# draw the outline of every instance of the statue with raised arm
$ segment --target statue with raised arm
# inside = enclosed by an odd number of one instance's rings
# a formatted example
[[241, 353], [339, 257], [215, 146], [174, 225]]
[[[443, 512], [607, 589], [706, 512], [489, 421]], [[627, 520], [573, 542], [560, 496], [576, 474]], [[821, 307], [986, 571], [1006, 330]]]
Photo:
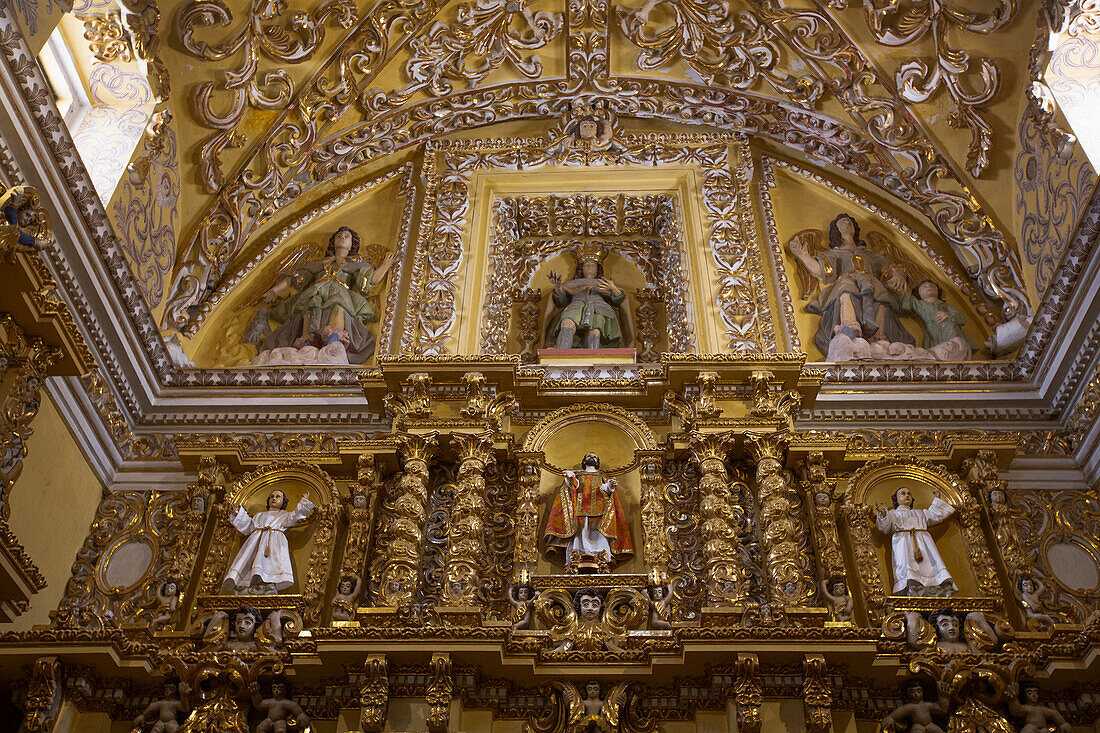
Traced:
[[[367, 324], [378, 320], [376, 297], [395, 259], [393, 253], [382, 254], [374, 263], [360, 257], [360, 239], [357, 231], [342, 225], [331, 236], [323, 257], [309, 261], [318, 256], [311, 246], [296, 250], [280, 264], [278, 280], [258, 297], [263, 306], [248, 329], [246, 339], [257, 344], [261, 352], [252, 363], [259, 365], [278, 363], [306, 363], [335, 343], [341, 345], [335, 349], [345, 352], [337, 363], [361, 364], [374, 354], [376, 341]], [[293, 354], [308, 348], [308, 358]], [[279, 326], [271, 332], [267, 321], [274, 321]]]
[[295, 721], [299, 727], [295, 730], [305, 730], [311, 722], [300, 705], [295, 701], [287, 697], [287, 684], [283, 679], [277, 678], [271, 682], [272, 697], [266, 699], [262, 697], [258, 683], [252, 683], [251, 688], [253, 706], [267, 717], [257, 725], [256, 733], [287, 733], [289, 720]]
[[[1073, 728], [1058, 711], [1050, 707], [1039, 704], [1039, 687], [1033, 683], [1025, 683], [1021, 685], [1012, 685], [1008, 690], [1008, 708], [1011, 715], [1025, 720], [1024, 724], [1020, 729], [1020, 733], [1049, 733], [1053, 731], [1060, 733], [1072, 733]], [[1019, 698], [1022, 689], [1023, 701]]]
[[223, 582], [223, 589], [241, 594], [262, 595], [276, 594], [293, 585], [294, 578], [288, 542], [285, 534], [286, 530], [307, 518], [315, 506], [304, 495], [292, 511], [287, 510], [288, 498], [282, 490], [276, 489], [267, 498], [267, 510], [251, 516], [240, 506], [236, 506], [236, 511], [231, 521], [234, 527], [247, 536], [231, 565]]
[[950, 517], [956, 510], [941, 498], [937, 490], [930, 506], [926, 509], [913, 509], [913, 493], [907, 486], [897, 488], [893, 496], [894, 509], [888, 510], [881, 504], [876, 507], [876, 524], [879, 531], [890, 536], [894, 580], [892, 592], [899, 595], [944, 597], [953, 595], [957, 590], [951, 575], [943, 561], [928, 528]]
[[163, 698], [148, 705], [134, 720], [134, 733], [140, 733], [145, 731], [147, 725], [151, 725], [148, 733], [177, 733], [180, 729], [179, 716], [187, 711], [187, 705], [181, 698], [181, 694], [187, 690], [181, 688], [181, 683], [168, 679], [164, 684], [164, 691]]
[[589, 452], [582, 459], [580, 471], [566, 470], [561, 488], [555, 493], [544, 533], [545, 544], [549, 552], [562, 551], [567, 565], [572, 564], [576, 557], [588, 562], [596, 562], [602, 557], [604, 563], [608, 564], [634, 552], [627, 518], [616, 491], [618, 484], [614, 478], [605, 478], [599, 469], [600, 460], [597, 454]]
[[899, 730], [898, 726], [905, 720], [909, 721], [908, 733], [944, 733], [943, 729], [934, 722], [933, 716], [948, 714], [949, 700], [941, 694], [935, 702], [925, 700], [925, 691], [923, 683], [919, 680], [912, 680], [905, 687], [907, 701], [891, 712], [881, 723], [881, 730], [888, 733]]
[[627, 294], [610, 279], [605, 277], [601, 260], [602, 252], [594, 249], [582, 249], [578, 255], [578, 264], [573, 278], [563, 283], [559, 273], [551, 272], [548, 276], [554, 288], [547, 306], [547, 346], [560, 349], [590, 349], [628, 347], [633, 343], [629, 308], [623, 308]]

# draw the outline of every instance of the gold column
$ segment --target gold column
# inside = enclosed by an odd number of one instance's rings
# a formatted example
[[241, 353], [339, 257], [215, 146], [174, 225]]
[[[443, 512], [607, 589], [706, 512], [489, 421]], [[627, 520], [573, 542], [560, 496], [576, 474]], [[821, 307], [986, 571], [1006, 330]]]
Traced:
[[446, 562], [444, 570], [443, 593], [449, 604], [457, 606], [473, 606], [479, 583], [479, 564], [485, 552], [483, 537], [485, 493], [484, 470], [494, 459], [492, 442], [482, 435], [458, 433], [450, 436], [460, 458], [455, 495], [451, 513]]
[[186, 503], [181, 508], [178, 520], [179, 527], [176, 533], [176, 543], [167, 577], [176, 581], [179, 589], [189, 597], [193, 596], [192, 589], [188, 587], [193, 577], [198, 552], [207, 522], [218, 477], [219, 467], [214, 456], [204, 455], [199, 459], [198, 474], [198, 482], [189, 486], [181, 501]]
[[541, 477], [541, 466], [544, 455], [540, 452], [517, 452], [515, 456], [518, 464], [519, 486], [516, 511], [515, 571], [517, 578], [530, 578], [536, 571], [539, 558], [538, 545], [538, 494]]
[[[987, 502], [996, 542], [1011, 583], [1015, 587], [1023, 576], [1028, 575], [1028, 565], [1016, 524], [1017, 514], [1010, 506], [1007, 500], [1006, 483], [1000, 479], [996, 462], [996, 454], [992, 451], [982, 450], [962, 464], [966, 472], [966, 480], [971, 492], [977, 499], [966, 502], [968, 511], [960, 513], [965, 533], [973, 528], [975, 542], [981, 536], [980, 501]], [[984, 562], [982, 556], [975, 557], [975, 568], [979, 573], [979, 583], [985, 589], [983, 580], [996, 581], [989, 552], [985, 552]], [[994, 491], [999, 491], [1003, 500], [993, 501]], [[972, 537], [967, 533], [967, 546], [971, 547]], [[984, 542], [977, 543], [984, 548]], [[983, 566], [979, 572], [979, 563]]]
[[702, 523], [703, 556], [706, 569], [707, 605], [712, 607], [738, 605], [743, 602], [746, 592], [740, 567], [739, 546], [728, 475], [725, 466], [725, 457], [733, 441], [732, 436], [727, 433], [696, 435], [692, 440], [691, 449], [700, 467], [700, 511]]
[[657, 451], [639, 451], [641, 482], [641, 510], [643, 541], [643, 557], [646, 567], [651, 571], [657, 571], [663, 576], [667, 568], [669, 560], [669, 552], [665, 537], [665, 506], [663, 494], [664, 484], [662, 474], [664, 463], [663, 456]]
[[766, 569], [769, 582], [769, 602], [773, 607], [782, 608], [789, 605], [806, 606], [814, 595], [814, 582], [800, 560], [801, 555], [800, 544], [804, 538], [806, 530], [804, 522], [793, 512], [790, 498], [794, 492], [782, 462], [790, 436], [784, 432], [756, 433], [746, 434], [746, 445], [756, 464], [756, 486], [760, 503], [760, 522]]
[[873, 627], [882, 621], [885, 602], [885, 593], [882, 579], [879, 569], [879, 561], [874, 549], [874, 541], [872, 529], [874, 508], [851, 501], [851, 492], [846, 492], [841, 510], [851, 541], [856, 564], [861, 581], [863, 598], [866, 604], [870, 622]]
[[446, 733], [449, 727], [450, 717], [450, 706], [453, 696], [452, 662], [448, 654], [438, 653], [432, 655], [430, 667], [430, 679], [427, 687], [426, 698], [429, 707], [429, 711], [426, 720], [429, 733]]
[[429, 460], [437, 445], [437, 434], [433, 432], [425, 435], [405, 434], [398, 436], [404, 458], [404, 472], [399, 481], [392, 532], [380, 578], [380, 595], [383, 606], [402, 606], [412, 604], [419, 590], [421, 577], [420, 570], [422, 548], [425, 537], [428, 495]]
[[364, 733], [378, 733], [384, 729], [389, 697], [388, 660], [384, 654], [369, 654], [365, 663], [365, 678], [360, 688], [360, 707], [361, 711], [359, 728]]
[[827, 733], [832, 730], [831, 719], [832, 691], [828, 677], [826, 661], [823, 655], [814, 654], [803, 657], [803, 692], [805, 723], [807, 733]]

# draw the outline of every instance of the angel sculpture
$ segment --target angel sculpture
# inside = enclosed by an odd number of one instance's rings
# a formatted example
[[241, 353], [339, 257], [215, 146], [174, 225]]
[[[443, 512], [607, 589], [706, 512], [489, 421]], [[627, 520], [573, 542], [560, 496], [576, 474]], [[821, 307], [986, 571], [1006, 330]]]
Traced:
[[178, 608], [180, 595], [179, 584], [175, 579], [168, 578], [157, 586], [156, 595], [158, 602], [157, 614], [151, 621], [148, 629], [154, 633], [170, 623]]
[[[366, 325], [378, 319], [377, 296], [395, 258], [392, 252], [382, 255], [376, 251], [372, 261], [360, 258], [360, 238], [355, 230], [343, 225], [333, 233], [322, 258], [301, 262], [314, 255], [312, 244], [297, 250], [280, 265], [277, 282], [259, 297], [265, 306], [259, 310], [246, 332], [245, 341], [260, 344], [260, 352], [252, 365], [297, 364], [361, 364], [375, 352], [375, 337]], [[270, 331], [269, 320], [280, 324], [274, 331]]]
[[1014, 684], [1008, 690], [1008, 709], [1012, 716], [1025, 719], [1025, 725], [1020, 729], [1020, 733], [1048, 733], [1053, 730], [1059, 733], [1072, 733], [1073, 728], [1058, 711], [1050, 707], [1039, 704], [1039, 687], [1033, 683], [1022, 684], [1023, 700], [1019, 699], [1021, 686]]
[[894, 710], [882, 721], [880, 729], [887, 733], [898, 730], [898, 725], [907, 719], [909, 723], [908, 732], [913, 733], [944, 733], [943, 729], [934, 722], [933, 716], [945, 716], [949, 710], [949, 699], [940, 692], [936, 701], [926, 700], [924, 685], [920, 680], [912, 680], [904, 686], [907, 701]]
[[605, 731], [632, 730], [637, 728], [629, 725], [621, 726], [622, 718], [629, 715], [630, 682], [620, 682], [612, 686], [605, 697], [601, 698], [601, 683], [593, 678], [584, 684], [585, 693], [583, 697], [573, 683], [557, 680], [550, 682], [550, 690], [553, 702], [547, 716], [529, 722], [525, 729], [537, 733], [548, 733], [552, 731], [562, 731], [566, 733], [579, 733], [583, 731]]
[[827, 599], [831, 607], [834, 620], [841, 622], [851, 622], [854, 603], [852, 598], [847, 589], [846, 581], [841, 577], [835, 577], [821, 581], [822, 595]]
[[182, 683], [169, 679], [164, 682], [164, 693], [162, 699], [150, 703], [134, 720], [134, 732], [139, 733], [145, 730], [146, 726], [152, 724], [149, 733], [177, 733], [180, 729], [179, 716], [188, 710], [188, 704], [186, 700], [188, 689], [186, 683]]
[[1041, 580], [1024, 575], [1020, 577], [1014, 589], [1016, 597], [1024, 611], [1029, 626], [1035, 626], [1040, 629], [1053, 627], [1055, 622], [1052, 616], [1043, 612], [1044, 606], [1040, 596], [1045, 590], [1045, 586]]
[[549, 630], [551, 638], [558, 644], [552, 653], [562, 653], [572, 651], [590, 652], [609, 651], [619, 654], [625, 653], [624, 645], [628, 630], [638, 628], [648, 617], [649, 601], [635, 589], [619, 587], [608, 591], [606, 599], [594, 589], [580, 589], [574, 597], [562, 589], [553, 589], [543, 592], [534, 603], [539, 619]]
[[530, 583], [521, 583], [510, 586], [508, 593], [508, 599], [512, 607], [511, 619], [513, 630], [527, 630], [531, 628], [534, 616], [534, 601], [538, 598], [538, 593]]
[[[960, 327], [966, 322], [961, 312], [942, 301], [942, 290], [916, 267], [903, 251], [878, 232], [868, 232], [869, 243], [861, 238], [859, 226], [850, 215], [841, 213], [830, 223], [827, 247], [819, 230], [802, 230], [791, 239], [788, 249], [795, 258], [802, 300], [813, 298], [806, 310], [821, 317], [813, 342], [828, 361], [838, 362], [865, 359], [902, 360], [961, 360], [970, 358], [972, 344]], [[914, 338], [898, 319], [901, 314], [914, 315], [926, 325], [923, 347], [916, 346]], [[912, 294], [908, 293], [909, 283], [916, 283]]]
[[361, 584], [360, 578], [356, 576], [345, 576], [340, 579], [337, 590], [331, 602], [332, 608], [332, 621], [349, 622], [355, 620], [355, 614], [358, 603], [357, 599]]

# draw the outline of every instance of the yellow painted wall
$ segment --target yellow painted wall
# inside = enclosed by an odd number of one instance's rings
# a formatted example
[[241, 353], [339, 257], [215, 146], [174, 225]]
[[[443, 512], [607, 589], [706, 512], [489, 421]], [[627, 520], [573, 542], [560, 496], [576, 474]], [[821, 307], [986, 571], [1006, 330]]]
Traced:
[[22, 473], [11, 492], [9, 526], [47, 580], [47, 587], [32, 598], [29, 610], [8, 627], [18, 631], [49, 622], [48, 613], [59, 604], [77, 552], [84, 542], [101, 499], [102, 488], [48, 395], [43, 391], [41, 408], [32, 425], [34, 431], [27, 442], [27, 455]]

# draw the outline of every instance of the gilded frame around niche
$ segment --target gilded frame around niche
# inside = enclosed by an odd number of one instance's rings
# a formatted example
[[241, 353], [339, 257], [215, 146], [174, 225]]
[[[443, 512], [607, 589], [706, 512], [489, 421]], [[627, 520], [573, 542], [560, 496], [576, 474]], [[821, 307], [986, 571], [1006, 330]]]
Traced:
[[[338, 519], [341, 515], [340, 494], [333, 479], [319, 467], [303, 461], [286, 460], [267, 464], [243, 476], [230, 487], [223, 502], [217, 506], [217, 521], [213, 538], [202, 561], [202, 575], [198, 603], [203, 609], [232, 607], [239, 604], [299, 610], [307, 623], [318, 623], [333, 571], [333, 562]], [[230, 562], [230, 555], [239, 548], [239, 533], [231, 523], [231, 507], [236, 504], [247, 505], [249, 500], [274, 488], [278, 484], [290, 481], [306, 485], [305, 493], [316, 506], [309, 517], [290, 532], [310, 532], [305, 546], [310, 548], [305, 566], [296, 563], [295, 578], [299, 593], [256, 596], [224, 593], [220, 587]], [[301, 496], [288, 494], [288, 504], [295, 503]], [[302, 555], [305, 549], [292, 550], [292, 558]]]
[[[1002, 598], [1002, 592], [989, 549], [989, 541], [981, 522], [981, 506], [957, 475], [940, 465], [916, 459], [881, 458], [866, 464], [854, 473], [842, 495], [842, 512], [847, 521], [846, 529], [869, 617], [873, 620], [881, 620], [886, 607], [906, 605], [909, 596], [889, 596], [882, 574], [877, 544], [883, 543], [874, 526], [874, 506], [867, 503], [869, 493], [884, 482], [901, 479], [939, 488], [944, 497], [956, 510], [959, 540], [969, 576], [961, 583], [959, 576], [955, 578], [960, 593], [953, 598], [967, 598], [967, 586], [973, 587], [970, 598]], [[887, 572], [890, 567], [888, 551], [883, 558]], [[950, 541], [951, 527], [942, 531]], [[942, 553], [951, 558], [950, 551]]]

